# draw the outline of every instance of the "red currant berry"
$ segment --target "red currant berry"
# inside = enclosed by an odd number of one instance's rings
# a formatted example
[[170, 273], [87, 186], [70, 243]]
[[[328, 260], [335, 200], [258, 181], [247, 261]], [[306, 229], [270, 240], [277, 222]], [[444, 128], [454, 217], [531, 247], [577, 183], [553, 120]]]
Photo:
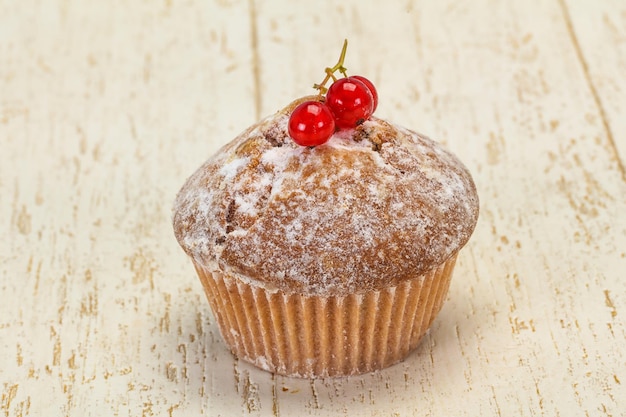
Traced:
[[323, 144], [331, 137], [335, 130], [335, 121], [332, 114], [327, 105], [321, 102], [315, 101], [307, 101], [297, 106], [293, 111], [290, 116], [288, 124], [288, 132], [291, 138], [298, 144], [302, 146], [315, 146]]
[[326, 98], [326, 103], [335, 117], [335, 123], [340, 128], [353, 128], [365, 121], [373, 114], [373, 98], [371, 92], [365, 84], [357, 79], [349, 77], [337, 80], [332, 84], [328, 90]]
[[362, 76], [356, 75], [355, 76], [351, 76], [351, 78], [356, 79], [362, 82], [369, 90], [372, 95], [373, 101], [373, 108], [372, 113], [374, 113], [377, 108], [378, 102], [378, 96], [377, 91], [373, 83], [368, 79]]

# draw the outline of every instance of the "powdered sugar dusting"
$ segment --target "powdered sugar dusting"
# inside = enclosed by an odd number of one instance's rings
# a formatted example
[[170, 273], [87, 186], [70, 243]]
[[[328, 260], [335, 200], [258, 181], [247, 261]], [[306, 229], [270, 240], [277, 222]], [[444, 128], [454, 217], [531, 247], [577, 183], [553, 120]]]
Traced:
[[200, 264], [234, 273], [266, 287], [311, 294], [338, 294], [382, 288], [422, 274], [444, 262], [466, 243], [476, 224], [478, 213], [478, 200], [471, 176], [459, 160], [432, 140], [378, 119], [373, 119], [354, 129], [335, 134], [326, 144], [313, 148], [301, 147], [292, 142], [286, 132], [287, 114], [279, 113], [254, 126], [223, 148], [190, 177], [177, 196], [174, 209], [174, 228], [181, 247]]
[[238, 171], [242, 168], [249, 162], [248, 158], [239, 158], [231, 161], [219, 169], [219, 174], [223, 176], [225, 181], [229, 181], [233, 179], [237, 175]]

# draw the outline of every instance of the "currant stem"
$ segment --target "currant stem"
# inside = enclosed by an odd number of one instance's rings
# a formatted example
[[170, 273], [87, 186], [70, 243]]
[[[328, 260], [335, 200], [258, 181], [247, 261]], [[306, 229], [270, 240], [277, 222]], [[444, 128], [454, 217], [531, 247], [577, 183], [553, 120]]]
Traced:
[[345, 59], [348, 43], [347, 39], [344, 39], [343, 47], [342, 48], [339, 59], [335, 65], [331, 68], [329, 67], [325, 68], [326, 77], [324, 79], [320, 84], [314, 84], [314, 88], [319, 90], [321, 95], [322, 94], [326, 93], [327, 89], [324, 85], [332, 78], [335, 82], [337, 79], [334, 74], [337, 70], [345, 77], [347, 77], [346, 69], [343, 65]]
[[333, 74], [336, 70], [339, 70], [344, 76], [348, 76], [346, 74], [346, 69], [343, 65], [344, 62], [347, 49], [348, 43], [347, 39], [344, 39], [344, 41], [339, 60], [336, 65], [332, 68], [332, 70]]

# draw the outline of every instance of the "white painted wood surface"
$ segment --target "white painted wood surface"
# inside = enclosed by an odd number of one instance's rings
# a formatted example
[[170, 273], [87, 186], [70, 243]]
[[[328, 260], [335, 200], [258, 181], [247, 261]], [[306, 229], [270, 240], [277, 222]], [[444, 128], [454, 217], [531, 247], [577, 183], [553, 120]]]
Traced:
[[[626, 416], [626, 3], [620, 0], [411, 1], [387, 3], [355, 0], [313, 2], [212, 0], [192, 2], [156, 1], [0, 0], [0, 408], [2, 415], [177, 416], [411, 416]], [[421, 346], [403, 363], [381, 372], [354, 378], [311, 381], [276, 377], [233, 359], [221, 341], [197, 277], [173, 237], [170, 224], [170, 205], [183, 180], [212, 152], [261, 116], [275, 111], [295, 97], [307, 94], [336, 56], [345, 37], [349, 38], [347, 69], [370, 77], [379, 87], [380, 103], [378, 115], [438, 138], [462, 158], [474, 174], [481, 197], [482, 214], [475, 234], [460, 258], [447, 302]]]

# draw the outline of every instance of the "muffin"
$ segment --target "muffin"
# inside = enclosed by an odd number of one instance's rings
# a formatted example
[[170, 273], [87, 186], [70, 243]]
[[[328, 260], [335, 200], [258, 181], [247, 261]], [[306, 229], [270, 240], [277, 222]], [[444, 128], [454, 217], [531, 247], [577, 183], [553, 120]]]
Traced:
[[478, 197], [470, 173], [457, 158], [432, 139], [372, 116], [354, 128], [336, 131], [325, 144], [313, 147], [299, 146], [289, 137], [288, 126], [294, 104], [254, 125], [218, 151], [187, 180], [174, 201], [173, 222], [176, 238], [195, 266], [223, 338], [235, 356], [268, 371], [284, 375], [311, 378], [359, 374], [387, 367], [404, 359], [415, 348], [444, 304], [457, 255], [471, 236], [478, 218]]

